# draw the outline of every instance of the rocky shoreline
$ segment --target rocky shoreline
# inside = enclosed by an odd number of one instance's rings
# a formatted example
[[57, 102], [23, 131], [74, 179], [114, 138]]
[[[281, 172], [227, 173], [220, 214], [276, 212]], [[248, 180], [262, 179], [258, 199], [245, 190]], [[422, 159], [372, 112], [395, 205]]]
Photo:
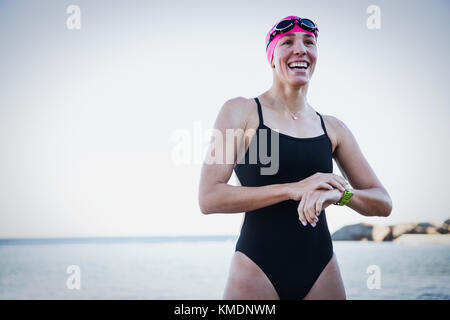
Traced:
[[450, 239], [450, 219], [446, 219], [441, 225], [435, 225], [427, 222], [419, 223], [406, 223], [389, 226], [382, 226], [364, 223], [345, 226], [338, 230], [332, 234], [332, 240], [337, 241], [373, 241], [377, 242], [388, 241], [394, 241], [404, 235], [447, 235]]

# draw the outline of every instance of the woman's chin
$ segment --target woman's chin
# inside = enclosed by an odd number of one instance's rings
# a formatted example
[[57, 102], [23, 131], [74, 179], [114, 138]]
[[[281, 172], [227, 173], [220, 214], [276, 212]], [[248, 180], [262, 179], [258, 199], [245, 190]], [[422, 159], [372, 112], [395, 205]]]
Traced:
[[306, 85], [309, 81], [309, 77], [294, 77], [296, 78], [291, 78], [287, 81], [291, 86], [300, 87]]

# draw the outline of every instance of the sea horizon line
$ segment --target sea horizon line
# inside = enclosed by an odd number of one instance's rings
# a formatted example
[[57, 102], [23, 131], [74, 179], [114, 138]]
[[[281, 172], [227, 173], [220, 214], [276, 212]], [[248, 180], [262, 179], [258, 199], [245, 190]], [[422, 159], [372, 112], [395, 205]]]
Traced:
[[169, 235], [147, 236], [93, 236], [63, 237], [28, 237], [0, 238], [0, 245], [10, 245], [33, 244], [62, 244], [97, 243], [146, 242], [150, 243], [165, 242], [187, 242], [210, 241], [225, 241], [229, 240], [233, 241], [237, 239], [238, 235], [231, 235], [233, 234], [223, 235], [219, 234], [220, 235]]

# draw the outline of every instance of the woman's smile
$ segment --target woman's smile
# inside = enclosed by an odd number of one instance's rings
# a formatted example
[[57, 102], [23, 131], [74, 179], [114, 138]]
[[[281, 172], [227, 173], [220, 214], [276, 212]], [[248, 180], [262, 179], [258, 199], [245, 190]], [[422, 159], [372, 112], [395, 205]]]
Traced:
[[290, 67], [288, 64], [288, 68], [291, 72], [296, 73], [302, 74], [306, 74], [308, 69], [309, 69], [309, 66], [305, 67]]

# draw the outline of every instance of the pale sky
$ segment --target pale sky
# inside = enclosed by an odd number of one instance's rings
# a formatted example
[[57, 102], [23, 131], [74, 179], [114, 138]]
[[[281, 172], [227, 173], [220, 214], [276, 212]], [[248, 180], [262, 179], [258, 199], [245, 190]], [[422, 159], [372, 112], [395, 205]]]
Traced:
[[[450, 217], [449, 190], [450, 185], [449, 126], [449, 8], [449, 1], [237, 1], [173, 1], [166, 6], [160, 1], [8, 1], [0, 1], [0, 238], [25, 237], [130, 236], [238, 234], [243, 214], [217, 214], [206, 216], [200, 212], [197, 199], [203, 148], [219, 111], [225, 101], [238, 96], [252, 98], [267, 90], [272, 83], [272, 72], [266, 59], [264, 43], [266, 32], [278, 20], [289, 15], [308, 17], [319, 24], [318, 61], [308, 94], [308, 101], [318, 112], [335, 116], [343, 121], [354, 134], [365, 156], [393, 199], [393, 212], [389, 218], [364, 217], [349, 208], [332, 206], [325, 209], [331, 233], [344, 225], [362, 222], [388, 224], [415, 221], [441, 222]], [[81, 10], [81, 30], [69, 30], [66, 25], [68, 5], [78, 5]], [[368, 5], [377, 5], [381, 11], [381, 29], [367, 29]], [[192, 140], [187, 147], [188, 164], [178, 163], [173, 151], [180, 146], [179, 134]], [[335, 162], [334, 173], [341, 174]]]

